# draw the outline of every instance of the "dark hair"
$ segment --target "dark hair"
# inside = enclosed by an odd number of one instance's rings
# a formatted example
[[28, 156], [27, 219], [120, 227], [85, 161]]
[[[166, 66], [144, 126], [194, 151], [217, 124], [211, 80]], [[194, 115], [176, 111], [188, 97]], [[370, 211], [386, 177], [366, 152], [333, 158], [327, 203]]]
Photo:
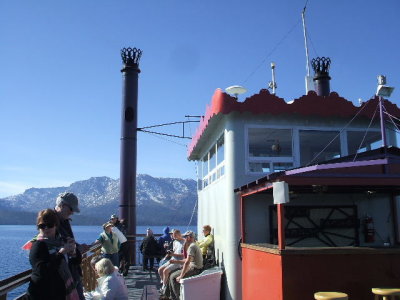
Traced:
[[59, 225], [59, 220], [57, 215], [55, 211], [51, 209], [44, 209], [46, 210], [42, 210], [38, 213], [36, 225], [43, 224], [54, 224], [57, 228]]

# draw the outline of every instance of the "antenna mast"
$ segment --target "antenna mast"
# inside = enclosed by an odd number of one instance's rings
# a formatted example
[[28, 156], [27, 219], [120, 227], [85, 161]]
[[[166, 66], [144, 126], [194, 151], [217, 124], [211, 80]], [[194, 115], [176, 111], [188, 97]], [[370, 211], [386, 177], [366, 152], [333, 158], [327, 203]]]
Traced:
[[305, 47], [306, 57], [306, 76], [305, 78], [306, 92], [307, 94], [310, 90], [314, 90], [312, 87], [313, 81], [310, 75], [310, 64], [309, 57], [308, 44], [306, 31], [305, 14], [306, 6], [304, 6], [302, 13], [302, 18], [303, 30]]

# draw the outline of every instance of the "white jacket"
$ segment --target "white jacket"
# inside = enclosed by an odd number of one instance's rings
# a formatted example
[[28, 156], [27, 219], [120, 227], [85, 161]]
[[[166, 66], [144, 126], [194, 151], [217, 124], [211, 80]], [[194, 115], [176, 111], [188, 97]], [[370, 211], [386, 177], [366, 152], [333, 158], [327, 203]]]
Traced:
[[112, 231], [117, 235], [120, 245], [121, 244], [127, 241], [127, 239], [123, 233], [116, 227], [112, 227]]
[[103, 276], [97, 279], [98, 284], [97, 289], [89, 293], [85, 293], [85, 299], [90, 300], [128, 300], [128, 291], [123, 278], [118, 272], [114, 272], [110, 275]]

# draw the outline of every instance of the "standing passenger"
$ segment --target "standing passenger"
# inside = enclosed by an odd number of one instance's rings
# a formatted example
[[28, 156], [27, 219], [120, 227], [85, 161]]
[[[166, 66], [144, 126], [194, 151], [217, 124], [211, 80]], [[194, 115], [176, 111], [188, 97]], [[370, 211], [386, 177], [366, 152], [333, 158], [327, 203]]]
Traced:
[[36, 300], [64, 300], [69, 299], [73, 300], [80, 299], [76, 290], [76, 285], [72, 277], [68, 263], [78, 266], [81, 262], [81, 257], [75, 249], [76, 246], [74, 240], [70, 238], [64, 243], [59, 235], [56, 234], [56, 231], [59, 226], [59, 221], [55, 212], [50, 209], [46, 209], [39, 212], [37, 219], [37, 227], [40, 233], [32, 241], [29, 258], [32, 268], [32, 272], [28, 290], [29, 299]]
[[147, 228], [146, 235], [146, 236], [143, 240], [140, 246], [140, 250], [143, 256], [143, 270], [148, 270], [148, 260], [150, 263], [150, 270], [152, 270], [154, 265], [154, 257], [157, 255], [158, 251], [158, 245], [156, 239], [154, 238], [153, 231], [149, 228]]
[[[119, 269], [121, 273], [125, 276], [128, 274], [130, 264], [129, 251], [129, 245], [127, 239], [126, 240], [126, 241], [121, 243], [119, 251], [120, 266]], [[124, 234], [124, 235], [126, 239], [126, 232], [127, 228], [125, 219], [121, 219], [120, 221], [120, 225], [121, 225], [119, 230]]]
[[[66, 192], [62, 193], [57, 197], [56, 202], [55, 210], [60, 224], [57, 229], [57, 234], [61, 235], [62, 239], [66, 240], [70, 238], [74, 240], [74, 235], [71, 226], [70, 222], [70, 218], [74, 212], [78, 213], [80, 212], [78, 199], [74, 193]], [[81, 265], [69, 264], [70, 270], [73, 278], [76, 283], [78, 293], [80, 300], [84, 300], [82, 280], [82, 270], [80, 266]], [[80, 244], [76, 243], [77, 249], [80, 255], [90, 249], [86, 244]]]
[[113, 232], [117, 235], [119, 244], [118, 255], [119, 264], [118, 268], [120, 273], [124, 273], [125, 277], [128, 273], [128, 272], [127, 268], [125, 273], [125, 267], [127, 260], [126, 260], [124, 255], [128, 254], [127, 253], [128, 247], [128, 241], [125, 235], [126, 231], [124, 227], [116, 215], [112, 215], [110, 219], [110, 223], [114, 225], [112, 228], [112, 232]]
[[118, 254], [119, 248], [119, 243], [118, 236], [113, 232], [112, 231], [113, 224], [109, 222], [105, 223], [103, 226], [104, 231], [102, 232], [94, 243], [95, 244], [96, 244], [100, 243], [102, 246], [101, 251], [103, 255], [103, 257], [110, 259], [114, 266], [118, 267], [119, 265], [119, 258]]

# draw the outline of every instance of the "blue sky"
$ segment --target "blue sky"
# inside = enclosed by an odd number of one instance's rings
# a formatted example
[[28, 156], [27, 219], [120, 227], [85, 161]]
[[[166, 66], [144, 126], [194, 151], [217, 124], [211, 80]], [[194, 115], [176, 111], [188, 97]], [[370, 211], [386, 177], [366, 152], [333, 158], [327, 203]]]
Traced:
[[[27, 188], [63, 186], [95, 176], [119, 177], [120, 118], [121, 104], [121, 66], [120, 49], [127, 46], [137, 47], [144, 51], [140, 64], [141, 72], [139, 79], [139, 127], [184, 120], [184, 115], [202, 115], [215, 89], [237, 84], [245, 86], [248, 90], [246, 97], [256, 93], [270, 81], [269, 62], [276, 61], [277, 95], [289, 101], [304, 95], [305, 58], [301, 22], [301, 13], [306, 1], [283, 0], [277, 1], [262, 0], [142, 1], [107, 1], [95, 0], [75, 1], [0, 1], [0, 197], [21, 193]], [[369, 99], [375, 92], [377, 74], [387, 75], [388, 84], [397, 87], [390, 100], [399, 106], [400, 70], [399, 48], [400, 18], [400, 2], [396, 0], [334, 0], [309, 0], [307, 4], [307, 27], [311, 38], [310, 57], [328, 56], [332, 59], [331, 72], [331, 90], [356, 103], [358, 98]], [[166, 139], [138, 132], [138, 172], [157, 177], [195, 178], [195, 164], [186, 160], [186, 140]], [[170, 133], [181, 133], [181, 126], [165, 129]]]

